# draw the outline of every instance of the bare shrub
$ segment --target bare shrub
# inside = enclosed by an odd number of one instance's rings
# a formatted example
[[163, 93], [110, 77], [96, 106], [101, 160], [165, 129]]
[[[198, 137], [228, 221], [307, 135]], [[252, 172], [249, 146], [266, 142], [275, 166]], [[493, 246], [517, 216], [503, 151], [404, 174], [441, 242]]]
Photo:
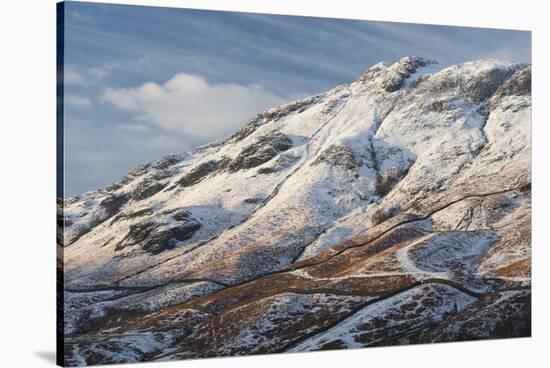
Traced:
[[397, 215], [401, 212], [401, 208], [398, 204], [388, 208], [384, 208], [380, 207], [375, 210], [371, 217], [374, 224], [375, 225], [377, 225]]
[[376, 190], [378, 194], [382, 197], [388, 194], [399, 181], [401, 178], [399, 171], [396, 169], [391, 169], [386, 174], [377, 176], [376, 186]]

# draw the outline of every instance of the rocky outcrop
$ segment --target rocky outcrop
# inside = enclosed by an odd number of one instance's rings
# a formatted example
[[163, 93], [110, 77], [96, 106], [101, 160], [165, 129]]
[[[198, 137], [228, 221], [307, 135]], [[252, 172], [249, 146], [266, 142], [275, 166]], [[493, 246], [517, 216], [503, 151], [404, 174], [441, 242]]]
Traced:
[[321, 153], [317, 158], [311, 165], [318, 165], [324, 163], [330, 166], [340, 166], [348, 170], [357, 170], [359, 165], [358, 159], [352, 149], [344, 145], [331, 145]]
[[169, 169], [169, 168], [182, 161], [183, 159], [182, 155], [174, 154], [170, 155], [168, 155], [156, 161], [152, 164], [152, 167], [156, 169], [163, 170]]
[[82, 204], [80, 213], [76, 216], [63, 214], [63, 220], [57, 222], [63, 224], [65, 236], [63, 242], [64, 246], [69, 246], [92, 229], [99, 225], [110, 218], [117, 213], [128, 200], [128, 195], [124, 194], [109, 194], [102, 195], [100, 199], [96, 201], [88, 200]]
[[361, 76], [358, 81], [363, 83], [368, 81], [377, 80], [383, 90], [390, 93], [398, 91], [404, 85], [406, 80], [410, 78], [418, 69], [432, 64], [436, 64], [438, 62], [419, 57], [414, 57], [408, 56], [386, 67], [383, 63], [375, 65]]
[[207, 176], [225, 168], [229, 162], [229, 158], [224, 158], [220, 160], [210, 160], [202, 163], [193, 168], [190, 172], [186, 174], [178, 180], [178, 185], [181, 187], [187, 187], [192, 186], [198, 183], [207, 177]]
[[299, 159], [301, 158], [292, 154], [280, 154], [275, 160], [271, 166], [265, 166], [258, 169], [257, 173], [261, 175], [265, 175], [270, 174], [277, 173], [290, 167], [296, 163]]
[[228, 168], [229, 172], [235, 172], [252, 168], [259, 166], [269, 161], [281, 153], [291, 148], [292, 146], [292, 141], [285, 135], [275, 131], [273, 134], [261, 136], [252, 144], [246, 147], [240, 152], [238, 156], [229, 163]]
[[144, 180], [138, 185], [132, 195], [132, 199], [137, 201], [142, 200], [148, 198], [152, 196], [160, 191], [165, 188], [166, 184], [161, 183], [157, 181], [158, 182], [148, 180]]
[[235, 142], [239, 142], [253, 133], [259, 127], [269, 122], [275, 122], [288, 115], [294, 113], [300, 113], [306, 110], [308, 106], [313, 104], [319, 100], [319, 96], [314, 96], [298, 101], [294, 101], [284, 105], [266, 110], [260, 113], [250, 120], [240, 129], [236, 133], [229, 138]]
[[153, 255], [174, 248], [178, 242], [184, 241], [192, 237], [197, 230], [201, 227], [200, 223], [191, 217], [190, 213], [183, 211], [173, 214], [171, 218], [177, 223], [173, 225], [158, 222], [154, 219], [149, 218], [149, 220], [135, 224], [130, 226], [127, 234], [115, 247], [115, 251], [119, 251], [125, 248], [132, 247], [139, 245], [140, 249]]
[[402, 59], [397, 63], [394, 64], [391, 69], [392, 69], [385, 78], [384, 77], [381, 83], [382, 87], [386, 92], [394, 92], [400, 89], [404, 84], [406, 80], [410, 78], [412, 74], [416, 72], [418, 68], [423, 67], [435, 63], [434, 61], [428, 60], [423, 58], [415, 57], [407, 57]]

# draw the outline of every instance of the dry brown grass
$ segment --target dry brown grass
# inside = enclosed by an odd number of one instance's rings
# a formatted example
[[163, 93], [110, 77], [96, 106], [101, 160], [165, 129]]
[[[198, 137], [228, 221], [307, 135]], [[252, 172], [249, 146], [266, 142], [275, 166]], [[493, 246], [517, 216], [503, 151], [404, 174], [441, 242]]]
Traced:
[[383, 197], [388, 194], [399, 181], [401, 177], [400, 173], [396, 170], [389, 170], [386, 174], [377, 176], [376, 186], [376, 190], [380, 197]]

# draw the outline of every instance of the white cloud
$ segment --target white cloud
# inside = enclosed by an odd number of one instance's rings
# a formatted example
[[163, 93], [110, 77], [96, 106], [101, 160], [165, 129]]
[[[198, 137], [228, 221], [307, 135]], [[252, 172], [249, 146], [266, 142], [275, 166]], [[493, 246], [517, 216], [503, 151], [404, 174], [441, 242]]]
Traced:
[[102, 79], [110, 75], [111, 73], [110, 69], [106, 68], [102, 68], [94, 67], [87, 70], [88, 74], [93, 77], [98, 79]]
[[72, 68], [68, 67], [64, 70], [63, 76], [63, 80], [65, 84], [72, 85], [85, 85], [86, 81], [84, 77], [80, 74], [76, 72], [77, 71]]
[[108, 63], [110, 64], [105, 64], [101, 66], [88, 68], [85, 72], [89, 75], [88, 76], [94, 79], [99, 80], [109, 77], [112, 73], [114, 71], [120, 68], [121, 67], [119, 63]]
[[65, 96], [65, 103], [70, 106], [78, 108], [89, 108], [93, 106], [93, 103], [90, 98], [86, 97], [87, 96], [75, 95], [69, 95]]
[[78, 68], [74, 65], [66, 65], [64, 71], [64, 83], [67, 85], [71, 85], [83, 87], [88, 87], [91, 85], [96, 84], [111, 75], [113, 71], [121, 66], [117, 63], [113, 63], [100, 66], [85, 69], [81, 68]]
[[112, 104], [119, 109], [133, 114], [134, 118], [140, 122], [155, 126], [167, 132], [181, 133], [191, 137], [202, 139], [224, 136], [243, 126], [248, 119], [261, 110], [283, 103], [285, 100], [257, 84], [243, 85], [231, 83], [211, 84], [201, 76], [181, 73], [176, 75], [162, 85], [152, 82], [133, 88], [107, 89], [102, 96], [102, 101]]

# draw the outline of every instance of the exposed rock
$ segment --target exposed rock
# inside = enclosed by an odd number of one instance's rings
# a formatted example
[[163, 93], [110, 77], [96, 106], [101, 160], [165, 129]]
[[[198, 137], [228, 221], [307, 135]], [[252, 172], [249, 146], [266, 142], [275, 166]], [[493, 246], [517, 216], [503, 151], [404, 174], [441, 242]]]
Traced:
[[522, 96], [531, 94], [531, 64], [526, 65], [517, 71], [507, 80], [499, 87], [496, 93], [498, 95], [509, 95]]
[[265, 175], [279, 172], [282, 170], [284, 170], [293, 165], [299, 160], [299, 157], [291, 154], [281, 154], [276, 159], [272, 166], [259, 168], [257, 173], [261, 175]]
[[482, 73], [476, 78], [471, 78], [465, 81], [464, 88], [465, 94], [474, 102], [481, 102], [490, 98], [493, 94], [514, 71], [513, 69], [491, 69]]
[[292, 148], [292, 141], [285, 135], [279, 132], [274, 132], [273, 134], [262, 136], [258, 138], [256, 142], [244, 148], [240, 153], [228, 166], [229, 172], [235, 172], [259, 166], [271, 160], [282, 152]]
[[230, 160], [227, 158], [219, 160], [212, 160], [204, 162], [193, 168], [190, 172], [185, 175], [177, 182], [180, 187], [188, 187], [194, 185], [198, 183], [204, 179], [209, 175], [217, 171], [224, 169], [228, 164]]
[[178, 241], [183, 241], [191, 238], [196, 231], [201, 227], [200, 223], [193, 221], [188, 221], [178, 226], [158, 231], [153, 231], [147, 240], [142, 244], [141, 248], [146, 251], [152, 254], [157, 254], [175, 247]]
[[386, 77], [382, 80], [381, 84], [383, 89], [387, 92], [394, 92], [400, 89], [408, 78], [417, 71], [418, 68], [426, 66], [430, 64], [434, 64], [435, 62], [430, 60], [418, 57], [406, 57], [392, 65], [389, 72]]
[[139, 248], [152, 254], [158, 254], [166, 250], [173, 249], [177, 244], [177, 242], [186, 240], [192, 237], [195, 232], [200, 229], [201, 225], [198, 221], [192, 218], [188, 212], [181, 211], [174, 214], [172, 217], [178, 224], [169, 226], [163, 223], [159, 223], [153, 220], [149, 220], [136, 224], [130, 226], [127, 234], [115, 247], [115, 251], [120, 251], [126, 248], [139, 245]]
[[432, 110], [440, 113], [451, 111], [452, 109], [448, 101], [442, 100], [437, 100], [439, 101], [435, 101], [431, 104]]
[[[431, 95], [436, 95], [451, 94], [460, 99], [466, 99], [474, 103], [480, 103], [489, 99], [506, 80], [517, 71], [517, 66], [485, 68], [473, 74], [461, 69], [462, 66], [447, 68], [432, 78], [427, 82], [419, 84], [417, 88], [421, 91], [424, 91]], [[443, 106], [434, 106], [437, 112], [438, 107], [445, 107]], [[470, 64], [474, 67], [476, 62]]]
[[105, 220], [115, 214], [128, 200], [128, 196], [124, 194], [117, 195], [110, 195], [105, 199], [100, 202], [100, 206], [104, 209], [106, 216], [104, 216], [102, 220]]
[[127, 235], [115, 246], [115, 250], [119, 251], [125, 248], [130, 247], [143, 242], [148, 238], [151, 233], [158, 225], [153, 221], [147, 221], [147, 222], [135, 224], [130, 226]]
[[64, 215], [63, 218], [58, 218], [58, 225], [62, 225], [65, 233], [63, 238], [62, 245], [66, 247], [70, 245], [86, 234], [92, 229], [110, 218], [114, 215], [125, 205], [129, 197], [125, 194], [112, 194], [107, 192], [107, 196], [102, 198], [95, 207], [92, 202], [85, 203], [82, 207], [85, 209], [76, 216]]
[[114, 192], [122, 188], [123, 186], [122, 184], [118, 183], [113, 183], [105, 188], [105, 191], [110, 192]]
[[171, 154], [173, 155], [168, 155], [156, 161], [152, 164], [152, 167], [156, 169], [165, 170], [178, 163], [182, 161], [182, 156], [177, 154]]
[[273, 167], [264, 167], [266, 168], [262, 168], [258, 169], [257, 173], [261, 175], [262, 175], [270, 174], [275, 173], [279, 171], [275, 168]]
[[298, 113], [302, 112], [310, 105], [316, 102], [320, 99], [320, 96], [313, 96], [302, 100], [294, 101], [284, 105], [266, 110], [260, 113], [250, 120], [230, 138], [234, 141], [237, 142], [247, 137], [255, 131], [259, 127], [269, 122], [276, 121], [283, 117], [295, 112]]
[[151, 208], [145, 208], [132, 212], [128, 213], [122, 212], [111, 218], [111, 225], [116, 222], [123, 220], [128, 220], [141, 217], [147, 216], [153, 214], [153, 209]]
[[330, 166], [340, 166], [348, 170], [357, 170], [359, 165], [359, 161], [356, 156], [353, 150], [347, 146], [340, 144], [335, 144], [330, 146], [322, 152], [312, 164], [314, 166], [319, 164], [324, 163]]
[[135, 178], [140, 176], [146, 174], [151, 167], [151, 163], [147, 162], [137, 166], [130, 170], [126, 176], [122, 178], [120, 182], [117, 184], [121, 185], [125, 185], [133, 181]]
[[235, 133], [231, 138], [232, 139], [237, 142], [247, 137], [251, 134], [260, 126], [265, 122], [257, 116], [257, 117], [254, 118], [249, 120], [246, 124]]
[[148, 180], [144, 180], [138, 185], [132, 194], [132, 199], [137, 201], [145, 199], [150, 197], [164, 189], [166, 187], [166, 183], [161, 183], [157, 181]]

